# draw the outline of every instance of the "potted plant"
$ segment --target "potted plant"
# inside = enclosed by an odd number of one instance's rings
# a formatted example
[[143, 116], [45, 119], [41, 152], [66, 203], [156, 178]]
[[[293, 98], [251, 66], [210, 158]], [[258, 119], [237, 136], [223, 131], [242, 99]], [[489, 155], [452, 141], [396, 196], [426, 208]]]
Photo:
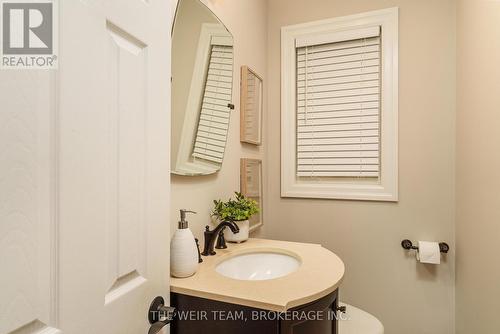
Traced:
[[221, 221], [231, 221], [237, 224], [239, 228], [239, 233], [233, 233], [228, 229], [224, 229], [224, 236], [227, 241], [234, 242], [242, 242], [248, 240], [249, 230], [249, 218], [253, 215], [259, 212], [259, 208], [257, 202], [251, 199], [247, 198], [242, 194], [238, 192], [235, 192], [235, 199], [230, 199], [226, 202], [219, 200], [214, 200], [214, 208], [211, 215]]

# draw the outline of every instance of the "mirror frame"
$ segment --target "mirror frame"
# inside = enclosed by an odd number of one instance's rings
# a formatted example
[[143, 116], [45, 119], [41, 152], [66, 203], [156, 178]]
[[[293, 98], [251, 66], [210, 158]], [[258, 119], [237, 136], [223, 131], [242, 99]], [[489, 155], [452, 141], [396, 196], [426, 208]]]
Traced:
[[[199, 125], [200, 109], [203, 99], [202, 93], [206, 82], [206, 73], [210, 60], [210, 53], [211, 41], [214, 37], [220, 40], [226, 39], [232, 45], [234, 45], [234, 38], [229, 30], [215, 13], [207, 6], [205, 2], [198, 0], [198, 2], [208, 10], [217, 19], [219, 23], [203, 23], [199, 38], [190, 86], [185, 111], [184, 121], [182, 125], [181, 135], [178, 146], [177, 154], [175, 157], [171, 156], [171, 174], [185, 176], [197, 176], [208, 175], [216, 173], [221, 169], [223, 161], [219, 163], [202, 160], [198, 159], [194, 161], [192, 155]], [[172, 39], [173, 40], [175, 24], [178, 18], [179, 7], [184, 0], [177, 0], [175, 3], [175, 12], [171, 27]], [[231, 103], [234, 96], [234, 79], [235, 75], [234, 64], [234, 54], [233, 52], [231, 91], [230, 99]], [[229, 127], [231, 114], [231, 110], [228, 111], [228, 126], [225, 145], [222, 160], [224, 159], [225, 152], [227, 145], [227, 136], [229, 132]], [[175, 126], [172, 122], [171, 126]]]

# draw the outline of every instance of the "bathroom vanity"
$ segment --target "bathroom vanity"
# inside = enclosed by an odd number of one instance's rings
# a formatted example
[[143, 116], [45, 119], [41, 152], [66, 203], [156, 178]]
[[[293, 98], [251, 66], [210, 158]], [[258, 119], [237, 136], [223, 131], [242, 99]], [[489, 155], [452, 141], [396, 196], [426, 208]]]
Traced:
[[217, 255], [204, 257], [197, 273], [191, 277], [182, 279], [171, 278], [171, 305], [177, 308], [178, 314], [172, 325], [172, 333], [177, 334], [204, 333], [235, 333], [316, 334], [337, 333], [337, 322], [335, 317], [338, 303], [338, 288], [344, 275], [344, 265], [340, 258], [320, 245], [259, 239], [251, 239], [241, 244], [228, 244], [228, 249], [216, 249]]

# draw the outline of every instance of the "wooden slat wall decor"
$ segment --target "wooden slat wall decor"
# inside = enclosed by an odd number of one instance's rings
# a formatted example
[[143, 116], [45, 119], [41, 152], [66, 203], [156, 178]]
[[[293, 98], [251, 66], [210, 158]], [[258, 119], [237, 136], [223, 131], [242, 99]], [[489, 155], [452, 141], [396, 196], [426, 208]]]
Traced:
[[247, 66], [241, 66], [241, 77], [240, 108], [241, 112], [240, 121], [240, 141], [256, 145], [261, 145], [262, 120], [263, 98], [263, 79]]

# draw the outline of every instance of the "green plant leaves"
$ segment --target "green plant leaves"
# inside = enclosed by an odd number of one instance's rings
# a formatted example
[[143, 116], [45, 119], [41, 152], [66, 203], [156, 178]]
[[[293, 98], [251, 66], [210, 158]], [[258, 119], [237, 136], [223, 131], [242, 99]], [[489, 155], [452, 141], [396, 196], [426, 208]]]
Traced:
[[214, 200], [214, 208], [211, 215], [216, 217], [222, 221], [240, 221], [249, 219], [253, 215], [259, 212], [259, 208], [257, 202], [251, 199], [247, 198], [239, 192], [235, 192], [236, 200], [230, 198], [227, 202], [223, 202], [220, 200]]

